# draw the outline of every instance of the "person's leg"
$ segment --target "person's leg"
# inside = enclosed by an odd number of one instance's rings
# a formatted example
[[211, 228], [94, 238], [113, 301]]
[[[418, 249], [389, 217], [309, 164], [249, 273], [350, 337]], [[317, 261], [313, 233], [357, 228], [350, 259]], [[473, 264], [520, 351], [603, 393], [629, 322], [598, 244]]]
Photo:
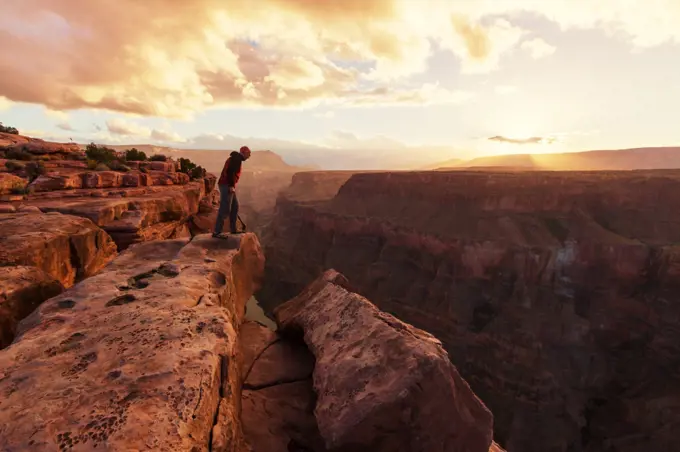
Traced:
[[214, 235], [219, 235], [222, 231], [224, 222], [226, 218], [230, 213], [230, 207], [232, 202], [228, 186], [224, 185], [219, 185], [220, 197], [220, 203], [217, 216], [216, 223], [214, 229]]
[[237, 233], [237, 222], [239, 207], [238, 199], [235, 193], [232, 193], [232, 199], [230, 209], [230, 229], [232, 233]]

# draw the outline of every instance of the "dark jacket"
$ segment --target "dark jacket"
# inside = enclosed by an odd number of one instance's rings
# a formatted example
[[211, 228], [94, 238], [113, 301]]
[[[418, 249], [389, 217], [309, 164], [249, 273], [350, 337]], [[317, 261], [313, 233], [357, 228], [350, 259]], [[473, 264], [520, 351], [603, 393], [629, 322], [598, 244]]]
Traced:
[[238, 152], [233, 151], [230, 155], [225, 164], [218, 182], [219, 185], [226, 185], [230, 187], [235, 187], [240, 177], [243, 159], [245, 158]]

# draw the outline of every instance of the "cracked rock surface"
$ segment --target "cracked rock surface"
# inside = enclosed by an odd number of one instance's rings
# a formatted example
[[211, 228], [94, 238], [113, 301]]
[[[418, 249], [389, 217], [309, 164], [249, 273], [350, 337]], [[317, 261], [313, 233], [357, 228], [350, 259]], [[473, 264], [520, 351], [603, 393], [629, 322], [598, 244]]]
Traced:
[[245, 233], [238, 241], [216, 240], [205, 234], [194, 238], [143, 243], [129, 248], [101, 272], [44, 303], [19, 325], [15, 342], [0, 352], [0, 450], [81, 451], [98, 450], [119, 451], [140, 450], [171, 451], [244, 450], [239, 416], [240, 376], [236, 333], [247, 302], [262, 272], [263, 258], [257, 238]]

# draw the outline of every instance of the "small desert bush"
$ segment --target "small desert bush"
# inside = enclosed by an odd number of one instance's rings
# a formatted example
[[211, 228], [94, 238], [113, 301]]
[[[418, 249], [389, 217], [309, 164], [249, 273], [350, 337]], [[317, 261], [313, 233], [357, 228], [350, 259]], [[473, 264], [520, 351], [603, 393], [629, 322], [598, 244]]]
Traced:
[[200, 166], [196, 166], [196, 167], [192, 169], [190, 174], [189, 175], [192, 180], [198, 179], [205, 178], [207, 172], [204, 168]]
[[86, 155], [89, 160], [93, 160], [99, 163], [107, 163], [117, 159], [116, 152], [112, 149], [102, 146], [97, 145], [94, 143], [89, 143], [86, 148]]
[[110, 171], [109, 165], [108, 167], [107, 164], [102, 163], [98, 163], [94, 169], [96, 170], [94, 171]]
[[146, 154], [142, 151], [137, 150], [136, 148], [128, 149], [125, 153], [125, 160], [128, 161], [145, 161], [148, 159]]
[[40, 176], [46, 174], [46, 168], [42, 162], [28, 162], [25, 167], [26, 173], [29, 178], [31, 182], [36, 179]]
[[151, 161], [160, 161], [164, 162], [168, 160], [168, 157], [162, 154], [155, 154], [157, 155], [153, 155], [148, 159]]
[[192, 180], [204, 178], [206, 174], [206, 170], [200, 166], [198, 166], [190, 160], [185, 158], [180, 158], [179, 161], [180, 167], [180, 171], [190, 176]]
[[6, 126], [5, 127], [1, 121], [0, 123], [0, 132], [8, 133], [10, 134], [14, 134], [18, 135], [19, 133], [19, 131], [14, 127]]

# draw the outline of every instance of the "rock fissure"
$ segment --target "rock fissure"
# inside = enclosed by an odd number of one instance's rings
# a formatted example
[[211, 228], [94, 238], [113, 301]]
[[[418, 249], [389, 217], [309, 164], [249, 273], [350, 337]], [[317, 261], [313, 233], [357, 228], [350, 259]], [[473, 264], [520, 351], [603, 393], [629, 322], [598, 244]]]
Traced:
[[274, 386], [305, 381], [309, 380], [309, 377], [304, 377], [300, 378], [293, 378], [287, 379], [285, 378], [272, 381], [265, 384], [257, 385], [252, 385], [247, 383], [243, 383], [242, 389], [247, 390], [256, 391], [269, 388]]

